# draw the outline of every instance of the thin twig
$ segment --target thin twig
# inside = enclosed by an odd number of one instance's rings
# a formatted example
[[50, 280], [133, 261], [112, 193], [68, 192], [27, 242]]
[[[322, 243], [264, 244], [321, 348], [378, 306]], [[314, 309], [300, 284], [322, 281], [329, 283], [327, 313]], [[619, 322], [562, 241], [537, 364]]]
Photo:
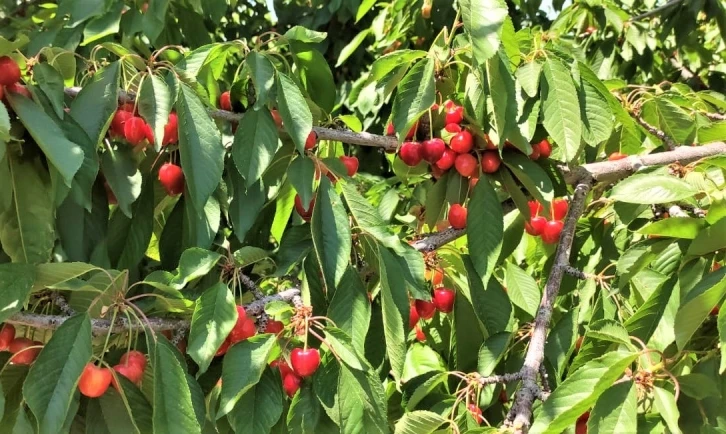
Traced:
[[[70, 317], [63, 315], [46, 315], [28, 312], [20, 312], [5, 321], [15, 325], [21, 325], [41, 329], [56, 329]], [[112, 325], [111, 320], [101, 319], [91, 319], [93, 334], [97, 336], [105, 334], [112, 328], [111, 333], [118, 333], [128, 331], [144, 332], [144, 325], [136, 322], [131, 322], [125, 318], [120, 318]], [[284, 301], [289, 302], [299, 297], [300, 289], [292, 288], [274, 295], [268, 296], [244, 306], [247, 315], [258, 316], [263, 313], [266, 304], [273, 301]], [[184, 319], [160, 318], [148, 318], [148, 322], [145, 326], [155, 331], [172, 330], [184, 330], [189, 328], [191, 321]]]
[[522, 376], [521, 372], [516, 372], [514, 373], [509, 373], [501, 375], [493, 375], [480, 377], [478, 380], [479, 384], [484, 385], [496, 384], [498, 383], [500, 384], [514, 382], [520, 380]]
[[675, 141], [664, 132], [651, 125], [645, 121], [642, 117], [631, 113], [631, 116], [645, 129], [651, 134], [655, 136], [664, 143], [665, 147], [670, 151], [673, 151], [677, 146]]
[[630, 21], [638, 21], [658, 14], [665, 10], [666, 10], [684, 1], [682, 0], [670, 0], [669, 2], [663, 5], [652, 10], [639, 15], [633, 17], [628, 20]]
[[261, 290], [252, 279], [248, 276], [240, 272], [238, 275], [239, 280], [251, 291], [256, 299], [261, 299], [265, 297]]
[[76, 313], [74, 309], [70, 307], [66, 299], [57, 291], [50, 292], [50, 297], [53, 303], [60, 308], [61, 311], [66, 315], [71, 316]]

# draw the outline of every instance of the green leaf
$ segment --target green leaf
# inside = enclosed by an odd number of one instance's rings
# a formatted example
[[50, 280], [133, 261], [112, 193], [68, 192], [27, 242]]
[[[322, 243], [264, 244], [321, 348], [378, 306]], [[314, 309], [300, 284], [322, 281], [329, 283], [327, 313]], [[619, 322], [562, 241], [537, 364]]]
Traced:
[[370, 322], [371, 314], [371, 308], [366, 289], [357, 272], [353, 267], [349, 265], [338, 287], [335, 291], [328, 307], [328, 317], [343, 331], [351, 337], [353, 346], [360, 354], [364, 354], [364, 349], [366, 337]]
[[690, 291], [682, 302], [675, 317], [675, 322], [673, 326], [675, 332], [676, 342], [679, 349], [683, 349], [714, 307], [720, 304], [726, 294], [726, 268], [722, 268], [714, 272], [708, 274]]
[[259, 382], [242, 396], [229, 414], [230, 422], [236, 433], [268, 433], [279, 419], [283, 411], [283, 397], [278, 378], [271, 369], [266, 369]]
[[292, 78], [280, 72], [277, 76], [276, 83], [276, 90], [278, 110], [285, 126], [285, 130], [289, 134], [299, 153], [303, 154], [305, 150], [305, 143], [312, 128], [313, 118], [307, 103], [298, 86]]
[[338, 59], [335, 66], [337, 68], [341, 66], [359, 47], [365, 39], [371, 32], [371, 29], [367, 29], [357, 34], [346, 46], [341, 49]]
[[105, 14], [89, 21], [83, 28], [83, 42], [80, 46], [87, 46], [107, 36], [119, 33], [122, 14], [123, 4], [115, 3], [106, 12]]
[[33, 66], [33, 77], [36, 81], [42, 93], [47, 99], [52, 107], [54, 112], [57, 117], [62, 119], [64, 116], [63, 106], [64, 92], [64, 86], [63, 79], [58, 71], [47, 63], [40, 63]]
[[510, 343], [512, 337], [511, 333], [505, 332], [499, 332], [488, 337], [479, 350], [478, 357], [478, 366], [477, 370], [481, 376], [486, 376], [491, 375], [496, 367], [503, 358]]
[[327, 33], [310, 30], [302, 26], [294, 26], [287, 31], [284, 35], [284, 39], [308, 43], [318, 43], [323, 41], [327, 38]]
[[629, 334], [638, 338], [647, 343], [655, 331], [666, 309], [676, 283], [677, 275], [674, 276], [653, 292], [646, 302], [629, 318], [623, 324], [627, 329]]
[[7, 164], [10, 186], [3, 186], [12, 192], [11, 206], [0, 215], [0, 242], [5, 253], [10, 257], [13, 262], [40, 263], [49, 261], [55, 240], [54, 221], [54, 210], [52, 203], [50, 184], [47, 175], [39, 165], [30, 161], [20, 161], [9, 153], [4, 160]]
[[684, 110], [664, 96], [659, 96], [649, 100], [643, 104], [642, 112], [642, 116], [648, 120], [657, 120], [657, 127], [678, 144], [687, 144], [692, 140], [694, 131], [696, 125], [694, 121]]
[[427, 53], [425, 51], [413, 50], [398, 50], [376, 59], [371, 67], [371, 79], [378, 82], [400, 69], [405, 71], [414, 60], [424, 57]]
[[222, 144], [221, 135], [214, 122], [209, 116], [204, 106], [193, 90], [183, 83], [180, 90], [176, 107], [178, 115], [179, 133], [179, 148], [187, 186], [185, 194], [188, 193], [195, 210], [201, 214], [209, 198], [221, 181], [225, 149]]
[[681, 388], [681, 392], [688, 396], [698, 400], [703, 400], [710, 397], [713, 398], [721, 398], [721, 393], [719, 387], [712, 377], [699, 373], [693, 373], [676, 377]]
[[132, 218], [131, 206], [140, 196], [142, 189], [142, 176], [137, 166], [133, 150], [129, 147], [125, 146], [121, 146], [114, 150], [107, 149], [103, 154], [101, 158], [101, 169], [109, 186], [117, 199], [119, 208], [127, 217]]
[[475, 269], [474, 263], [469, 255], [462, 257], [465, 266], [468, 285], [462, 286], [461, 288], [467, 298], [471, 302], [477, 317], [485, 326], [489, 335], [505, 330], [510, 320], [511, 314], [513, 310], [508, 296], [496, 278], [492, 277], [486, 285], [482, 281]]
[[501, 206], [495, 191], [487, 178], [482, 178], [475, 186], [468, 206], [467, 229], [467, 240], [470, 257], [476, 271], [485, 287], [488, 283], [494, 269], [502, 247], [503, 231], [503, 215]]
[[229, 219], [234, 231], [235, 235], [240, 242], [244, 242], [247, 233], [252, 228], [265, 204], [267, 195], [261, 179], [246, 188], [243, 180], [237, 171], [233, 169], [227, 174], [231, 177], [233, 195], [229, 207]]
[[251, 51], [245, 60], [246, 64], [250, 71], [250, 77], [255, 87], [256, 93], [256, 99], [254, 109], [258, 111], [264, 108], [268, 101], [271, 93], [275, 84], [275, 68], [271, 61], [263, 54], [255, 51]]
[[6, 146], [5, 142], [9, 141], [10, 137], [10, 131], [11, 127], [9, 115], [7, 109], [3, 103], [0, 107], [0, 161], [2, 161], [5, 155], [6, 150]]
[[418, 410], [406, 413], [399, 419], [395, 426], [394, 434], [431, 434], [437, 431], [439, 427], [448, 422], [445, 418], [438, 414], [430, 411]]
[[325, 336], [327, 343], [329, 346], [345, 365], [355, 370], [363, 371], [368, 368], [368, 363], [359, 354], [352, 344], [351, 338], [345, 332], [338, 328], [330, 326], [325, 327]]
[[143, 182], [141, 194], [132, 207], [132, 218], [128, 217], [118, 210], [112, 214], [109, 224], [108, 251], [112, 264], [120, 270], [133, 268], [142, 260], [149, 244], [153, 230], [154, 205], [153, 200], [153, 187], [148, 176]]
[[178, 432], [191, 433], [201, 433], [201, 429], [196, 418], [192, 401], [192, 395], [186, 377], [184, 368], [175, 354], [175, 350], [165, 338], [159, 339], [154, 352], [153, 364], [153, 432], [162, 434]]
[[287, 423], [290, 434], [316, 434], [321, 412], [321, 406], [312, 391], [312, 387], [307, 385], [303, 385], [293, 399], [287, 415]]
[[0, 264], [0, 290], [0, 324], [22, 309], [26, 302], [36, 279], [36, 271], [35, 266], [27, 264], [18, 264], [9, 263], [5, 264]]
[[[130, 410], [115, 388], [111, 387], [98, 399], [89, 400], [89, 410], [86, 417], [96, 416], [103, 421], [110, 434], [140, 433], [141, 432], [136, 426], [134, 422], [133, 417], [130, 413]], [[88, 427], [88, 418], [87, 420], [87, 429]]]
[[268, 110], [264, 109], [258, 111], [250, 110], [246, 112], [241, 121], [235, 134], [231, 152], [236, 166], [239, 172], [245, 179], [246, 187], [250, 186], [257, 182], [273, 160], [276, 153], [280, 146], [277, 129], [274, 121]]
[[276, 335], [268, 334], [256, 336], [233, 345], [224, 356], [222, 372], [222, 388], [218, 416], [230, 413], [243, 394], [244, 394], [259, 382], [262, 374], [266, 366], [269, 355], [276, 343]]
[[326, 286], [330, 290], [337, 287], [345, 272], [349, 262], [352, 247], [351, 234], [348, 218], [342, 199], [335, 191], [331, 183], [326, 177], [322, 177], [318, 191], [311, 221], [314, 249], [321, 267]]
[[199, 366], [201, 374], [206, 371], [217, 351], [236, 323], [237, 319], [237, 311], [233, 295], [224, 283], [220, 282], [207, 289], [196, 302], [194, 313], [192, 317], [188, 343], [188, 354]]
[[94, 75], [92, 81], [84, 86], [76, 98], [71, 103], [70, 115], [83, 129], [94, 144], [100, 144], [103, 139], [107, 129], [118, 106], [118, 93], [121, 69], [120, 62], [114, 62], [109, 65]]
[[537, 312], [540, 302], [541, 292], [536, 282], [533, 277], [519, 267], [511, 263], [507, 263], [506, 268], [506, 285], [510, 299], [515, 306], [518, 306], [534, 318]]
[[87, 363], [92, 358], [91, 333], [91, 324], [89, 315], [86, 313], [73, 316], [64, 322], [56, 331], [51, 339], [44, 347], [31, 367], [23, 387], [23, 395], [27, 403], [37, 420], [40, 433], [57, 433], [61, 431], [68, 414], [78, 381]]
[[157, 151], [161, 148], [164, 135], [164, 129], [168, 121], [172, 106], [173, 101], [171, 92], [165, 81], [160, 77], [156, 75], [151, 75], [144, 78], [142, 82], [138, 97], [138, 109], [139, 113], [146, 121], [152, 129], [154, 136], [154, 147]]
[[28, 44], [29, 40], [28, 36], [19, 32], [12, 41], [0, 36], [0, 56], [4, 56], [10, 54], [15, 51], [20, 49]]
[[567, 162], [574, 160], [580, 148], [582, 129], [582, 122], [580, 116], [580, 108], [575, 87], [569, 70], [557, 59], [549, 58], [544, 62], [541, 86], [541, 96], [543, 107], [543, 125], [549, 134], [562, 151], [562, 158]]
[[462, 0], [460, 4], [462, 19], [472, 45], [473, 57], [478, 64], [482, 64], [497, 53], [500, 43], [500, 38], [503, 24], [508, 15], [508, 9], [506, 3], [502, 0]]
[[699, 192], [692, 185], [685, 181], [678, 178], [666, 175], [654, 174], [636, 174], [621, 181], [613, 187], [610, 197], [613, 200], [629, 203], [646, 204], [655, 204], [672, 202], [691, 197]]
[[607, 98], [609, 94], [595, 74], [583, 63], [578, 62], [577, 66], [580, 77], [578, 89], [578, 96], [580, 107], [580, 114], [583, 122], [582, 137], [585, 142], [592, 146], [596, 146], [610, 137], [612, 133], [614, 125], [613, 116], [608, 103]]
[[599, 358], [590, 361], [560, 384], [543, 404], [540, 410], [536, 415], [530, 431], [540, 433], [559, 433], [575, 422], [577, 418], [590, 408], [606, 390], [612, 387], [614, 381], [621, 377], [628, 366], [638, 357], [638, 353], [629, 353], [618, 351], [610, 352]]
[[295, 41], [291, 41], [290, 46], [294, 61], [297, 68], [296, 72], [305, 88], [309, 97], [315, 104], [326, 112], [331, 113], [336, 103], [336, 86], [334, 78], [326, 59], [318, 49], [316, 44], [304, 43]]
[[545, 204], [546, 210], [554, 197], [554, 189], [551, 179], [541, 166], [540, 166], [527, 157], [518, 153], [506, 156], [504, 163], [524, 186], [531, 195], [541, 203]]
[[348, 433], [389, 433], [386, 406], [386, 396], [383, 385], [377, 377], [361, 372], [350, 370], [345, 366], [340, 366], [340, 371], [337, 388], [337, 407], [341, 432]]
[[365, 233], [375, 238], [385, 246], [397, 252], [401, 252], [403, 246], [399, 238], [391, 231], [390, 224], [384, 221], [377, 209], [372, 206], [362, 195], [358, 190], [355, 184], [345, 182], [343, 186], [342, 192], [352, 216], [356, 223], [357, 227]]
[[522, 134], [517, 122], [518, 116], [518, 108], [516, 91], [514, 79], [507, 65], [506, 55], [502, 53], [487, 60], [487, 76], [493, 113], [492, 122], [496, 130], [498, 139], [497, 143], [500, 149], [504, 147], [505, 141], [508, 140], [528, 156], [532, 151], [529, 142]]
[[398, 263], [387, 249], [380, 247], [378, 256], [379, 260], [381, 291], [381, 299], [383, 314], [383, 323], [386, 347], [386, 352], [389, 358], [394, 378], [400, 378], [402, 374], [406, 355], [406, 342], [405, 325], [407, 325], [410, 311], [407, 291], [403, 274]]
[[673, 393], [665, 389], [655, 386], [653, 389], [654, 404], [655, 408], [661, 415], [661, 416], [665, 421], [671, 433], [676, 434], [682, 433], [678, 423], [680, 416], [680, 412]]
[[174, 273], [169, 273], [165, 271], [157, 271], [148, 275], [144, 281], [144, 283], [154, 286], [161, 284], [177, 290], [181, 289], [187, 284], [208, 274], [217, 264], [222, 257], [219, 253], [200, 248], [191, 248], [184, 251], [180, 256], [178, 267]]
[[592, 432], [631, 433], [637, 432], [637, 404], [636, 385], [628, 381], [613, 386], [605, 391], [596, 402], [588, 420], [588, 430]]
[[720, 344], [721, 361], [719, 368], [719, 374], [723, 374], [726, 370], [726, 306], [722, 305], [719, 310], [719, 313], [717, 319], [717, 325]]
[[540, 76], [542, 68], [542, 64], [536, 61], [530, 61], [519, 66], [515, 73], [517, 80], [526, 94], [531, 98], [535, 98], [537, 95], [539, 87]]
[[426, 58], [416, 63], [405, 76], [398, 85], [398, 90], [393, 102], [392, 113], [391, 115], [394, 126], [399, 138], [403, 139], [407, 133], [422, 114], [429, 110], [431, 106], [435, 101], [434, 60], [430, 58]]
[[657, 235], [663, 237], [668, 237], [686, 239], [695, 239], [701, 231], [706, 228], [707, 224], [704, 219], [688, 217], [675, 217], [655, 221], [637, 230], [638, 233], [650, 235]]
[[726, 247], [726, 218], [723, 218], [711, 226], [704, 229], [695, 237], [688, 250], [688, 255], [698, 256], [702, 256]]
[[84, 153], [80, 146], [68, 140], [59, 126], [37, 105], [31, 100], [21, 95], [9, 93], [5, 97], [28, 132], [39, 146], [51, 164], [58, 170], [66, 185], [70, 187], [74, 176], [83, 163]]

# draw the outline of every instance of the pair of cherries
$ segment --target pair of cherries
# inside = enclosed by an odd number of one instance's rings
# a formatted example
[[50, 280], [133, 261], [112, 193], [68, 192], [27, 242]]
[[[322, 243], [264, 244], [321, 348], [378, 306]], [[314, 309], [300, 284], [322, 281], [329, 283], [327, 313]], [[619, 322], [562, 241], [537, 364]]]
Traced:
[[290, 362], [292, 366], [288, 365], [286, 361], [281, 358], [272, 362], [269, 366], [279, 369], [281, 375], [283, 387], [287, 395], [291, 398], [296, 394], [300, 387], [303, 378], [311, 376], [316, 372], [319, 367], [321, 360], [319, 350], [314, 348], [294, 348], [290, 354]]
[[[97, 398], [103, 395], [111, 385], [118, 389], [118, 385], [110, 369], [98, 366], [89, 361], [86, 365], [79, 379], [78, 388], [81, 394], [90, 398]], [[143, 353], [133, 350], [122, 355], [118, 364], [112, 367], [118, 375], [122, 375], [138, 386], [142, 380], [147, 361], [146, 357]]]
[[567, 213], [568, 209], [568, 202], [564, 199], [557, 199], [552, 202], [550, 207], [551, 213], [551, 219], [549, 220], [540, 214], [544, 209], [543, 205], [537, 201], [528, 201], [531, 217], [530, 222], [525, 222], [525, 231], [529, 234], [535, 236], [540, 236], [545, 244], [553, 244], [558, 242], [561, 233], [564, 225], [563, 220]]

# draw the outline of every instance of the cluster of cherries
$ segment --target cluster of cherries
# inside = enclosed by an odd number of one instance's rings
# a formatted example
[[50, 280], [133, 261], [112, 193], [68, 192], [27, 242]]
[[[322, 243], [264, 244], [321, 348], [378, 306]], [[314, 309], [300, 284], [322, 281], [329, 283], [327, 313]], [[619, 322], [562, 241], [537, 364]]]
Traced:
[[[153, 131], [146, 121], [138, 115], [136, 108], [133, 103], [125, 103], [120, 106], [113, 116], [109, 130], [110, 137], [123, 138], [134, 147], [144, 146], [155, 143]], [[159, 170], [158, 179], [169, 196], [179, 195], [184, 192], [185, 179], [183, 171], [180, 166], [170, 162], [165, 162]], [[162, 147], [178, 143], [178, 118], [176, 112], [171, 112], [164, 128], [164, 136], [162, 140]]]
[[426, 279], [431, 281], [434, 288], [431, 301], [417, 299], [412, 301], [410, 306], [409, 321], [409, 327], [415, 329], [417, 339], [421, 342], [425, 341], [426, 337], [419, 324], [420, 319], [427, 320], [432, 318], [436, 311], [446, 314], [451, 313], [453, 310], [456, 293], [453, 289], [447, 288], [443, 286], [443, 269], [439, 268], [431, 270], [426, 270]]
[[28, 89], [20, 83], [21, 75], [21, 71], [15, 60], [8, 56], [2, 56], [0, 59], [0, 100], [4, 99], [5, 92], [20, 94], [25, 96], [31, 99], [31, 95]]
[[[425, 161], [430, 165], [433, 177], [438, 178], [453, 167], [462, 176], [470, 179], [471, 186], [475, 185], [478, 180], [478, 170], [480, 165], [483, 173], [495, 173], [501, 165], [501, 160], [496, 146], [485, 133], [482, 143], [478, 142], [479, 137], [471, 133], [462, 123], [464, 119], [464, 108], [449, 100], [444, 103], [445, 127], [441, 137], [436, 137], [420, 142], [414, 140], [418, 129], [418, 121], [406, 135], [406, 140], [399, 149], [399, 158], [407, 165], [413, 167]], [[551, 145], [546, 139], [533, 145], [533, 151], [530, 157], [534, 160], [541, 158], [548, 158], [551, 153]], [[390, 136], [395, 134], [393, 123], [388, 123], [386, 134]], [[437, 111], [441, 108], [437, 103], [431, 107], [431, 111]], [[480, 152], [474, 149], [476, 144], [478, 148], [483, 148]]]
[[296, 394], [300, 387], [303, 379], [313, 375], [319, 367], [321, 360], [319, 350], [315, 348], [298, 348], [293, 349], [290, 354], [290, 366], [283, 357], [271, 362], [270, 366], [279, 370], [281, 377], [283, 387], [287, 395], [291, 398]]
[[528, 204], [530, 211], [531, 217], [529, 222], [525, 222], [525, 231], [529, 234], [535, 236], [540, 236], [544, 243], [549, 244], [557, 243], [564, 225], [563, 220], [568, 212], [568, 202], [564, 199], [556, 199], [551, 202], [550, 209], [551, 213], [549, 220], [540, 214], [544, 209], [543, 205], [537, 201], [529, 201]]
[[10, 359], [10, 363], [18, 365], [29, 365], [33, 363], [43, 346], [42, 342], [32, 340], [25, 337], [15, 337], [16, 332], [15, 327], [11, 324], [4, 324], [0, 330], [0, 351], [8, 351], [13, 354]]
[[[118, 390], [119, 386], [114, 377], [110, 369], [98, 366], [89, 361], [84, 368], [79, 380], [78, 387], [81, 394], [90, 398], [97, 398], [103, 395], [111, 385]], [[125, 377], [135, 385], [139, 387], [147, 364], [146, 355], [139, 351], [131, 350], [122, 355], [118, 364], [111, 368], [118, 374]]]

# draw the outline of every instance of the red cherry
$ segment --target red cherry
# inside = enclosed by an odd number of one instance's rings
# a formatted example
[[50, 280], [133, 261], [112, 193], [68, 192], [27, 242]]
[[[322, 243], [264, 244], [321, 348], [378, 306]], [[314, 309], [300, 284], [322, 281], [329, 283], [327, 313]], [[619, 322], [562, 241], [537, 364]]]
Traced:
[[347, 170], [348, 176], [352, 177], [357, 173], [359, 166], [359, 161], [356, 157], [342, 156], [340, 158]]
[[496, 150], [498, 149], [496, 145], [491, 139], [489, 135], [488, 134], [484, 134], [484, 139], [486, 144], [485, 147], [486, 150]]
[[538, 160], [540, 157], [541, 155], [538, 146], [534, 145], [533, 147], [532, 145], [532, 152], [529, 156], [530, 159], [533, 160]]
[[589, 417], [589, 412], [586, 412], [577, 419], [575, 433], [578, 434], [587, 434], [588, 431], [587, 424]]
[[399, 152], [399, 156], [404, 163], [408, 166], [412, 167], [417, 165], [421, 162], [422, 158], [422, 145], [418, 142], [404, 142], [401, 146]]
[[414, 328], [417, 324], [420, 318], [418, 312], [413, 304], [410, 305], [409, 320], [409, 326], [410, 328]]
[[295, 208], [297, 212], [302, 218], [304, 221], [309, 222], [312, 216], [314, 206], [315, 202], [315, 197], [311, 200], [306, 210], [302, 203], [302, 201], [299, 195], [296, 195], [295, 200]]
[[529, 222], [525, 222], [525, 231], [529, 234], [534, 236], [538, 236], [542, 234], [547, 223], [547, 219], [543, 217], [539, 216], [533, 216]]
[[436, 163], [443, 155], [446, 149], [446, 144], [442, 139], [438, 138], [434, 138], [423, 142], [421, 146], [421, 157], [426, 161], [432, 164]]
[[453, 151], [461, 154], [470, 152], [473, 147], [473, 137], [470, 132], [466, 130], [462, 130], [461, 132], [456, 135], [451, 139], [450, 146]]
[[22, 337], [13, 339], [10, 343], [8, 349], [13, 355], [9, 361], [14, 364], [21, 365], [29, 365], [34, 361], [41, 349], [42, 348], [28, 348], [31, 347], [35, 347], [43, 345], [40, 342], [31, 340], [27, 338]]
[[1, 84], [0, 86], [0, 100], [1, 102], [4, 98], [4, 88]]
[[162, 142], [162, 146], [164, 146], [178, 142], [178, 116], [172, 111], [169, 115], [167, 123], [164, 128], [164, 136]]
[[430, 107], [431, 112], [432, 111], [438, 111], [439, 109], [439, 104], [435, 103]]
[[575, 350], [578, 351], [579, 351], [582, 345], [584, 338], [584, 336], [579, 336], [575, 343]]
[[99, 367], [89, 362], [85, 367], [79, 379], [78, 388], [82, 395], [92, 398], [96, 398], [102, 396], [110, 386], [113, 375], [109, 369]]
[[461, 176], [466, 177], [470, 177], [475, 175], [478, 171], [478, 163], [476, 157], [470, 154], [458, 154], [455, 160], [455, 167]]
[[418, 325], [415, 326], [416, 339], [420, 342], [425, 342], [426, 338], [426, 336], [423, 331], [421, 327]]
[[436, 287], [442, 284], [444, 275], [443, 270], [441, 267], [431, 270], [426, 269], [425, 274], [425, 279], [430, 280], [433, 286]]
[[283, 121], [278, 111], [274, 109], [270, 111], [272, 117], [278, 129], [281, 129], [283, 125]]
[[481, 159], [482, 171], [485, 173], [495, 173], [498, 169], [501, 163], [501, 160], [497, 152], [489, 151], [485, 151], [482, 155]]
[[313, 149], [317, 143], [318, 139], [317, 134], [315, 131], [310, 131], [310, 132], [306, 140], [304, 148], [307, 150]]
[[290, 360], [294, 372], [301, 377], [307, 377], [313, 375], [320, 365], [320, 355], [318, 350], [314, 348], [303, 349], [301, 348], [296, 348], [291, 351]]
[[483, 418], [481, 409], [475, 404], [474, 403], [470, 403], [467, 407], [469, 412], [476, 422], [477, 424], [481, 424], [483, 422], [484, 418]]
[[613, 152], [608, 158], [609, 161], [614, 161], [624, 159], [628, 157], [628, 155], [620, 152]]
[[162, 165], [159, 171], [158, 178], [164, 188], [169, 196], [174, 196], [183, 193], [184, 190], [185, 180], [184, 174], [180, 166], [167, 162]]
[[389, 136], [394, 136], [395, 134], [395, 128], [392, 122], [390, 122], [387, 124], [386, 131], [386, 135]]
[[568, 203], [566, 199], [557, 199], [552, 202], [551, 206], [551, 210], [553, 215], [553, 220], [560, 220], [564, 219], [567, 214], [568, 210]]
[[[119, 364], [112, 367], [118, 374], [125, 377], [138, 386], [143, 378], [143, 370], [139, 366], [135, 365], [130, 365]], [[112, 379], [112, 386], [118, 390], [118, 385], [115, 379]]]
[[145, 137], [150, 144], [152, 144], [155, 142], [154, 137], [154, 133], [150, 125], [146, 124], [144, 128]]
[[544, 139], [541, 141], [536, 145], [538, 149], [540, 154], [540, 158], [549, 158], [551, 154], [552, 148], [550, 142], [546, 139]]
[[135, 117], [135, 116], [126, 120], [124, 127], [124, 136], [131, 145], [136, 146], [140, 144], [143, 140], [147, 138], [147, 125], [145, 121], [140, 117]]
[[231, 345], [230, 341], [227, 339], [225, 339], [218, 349], [216, 353], [215, 352], [215, 357], [225, 355]]
[[448, 288], [438, 288], [434, 290], [433, 302], [437, 310], [443, 313], [449, 313], [453, 311], [453, 307], [456, 295], [455, 290]]
[[16, 83], [6, 86], [5, 91], [8, 93], [19, 94], [24, 96], [27, 98], [32, 99], [32, 95], [31, 93], [26, 87], [19, 83]]
[[4, 351], [8, 350], [11, 343], [15, 337], [15, 327], [11, 324], [4, 324], [0, 330], [0, 351]]
[[718, 315], [720, 311], [720, 307], [717, 305], [718, 306], [714, 306], [710, 312], [710, 315], [713, 316], [718, 316]]
[[418, 127], [418, 121], [416, 121], [412, 127], [408, 132], [406, 135], [405, 139], [408, 140], [412, 139], [416, 134]]
[[439, 169], [443, 170], [447, 170], [454, 166], [457, 155], [455, 152], [448, 148], [446, 148], [443, 154], [440, 159], [436, 161], [435, 166]]
[[9, 86], [14, 84], [20, 81], [21, 76], [21, 72], [19, 67], [15, 60], [7, 56], [2, 56], [0, 59], [0, 86]]
[[454, 134], [461, 132], [462, 130], [461, 126], [457, 123], [450, 123], [445, 125], [445, 130], [450, 133], [456, 133]]
[[509, 400], [507, 393], [505, 389], [502, 389], [500, 392], [498, 399], [500, 403], [504, 404], [508, 402]]
[[121, 356], [118, 364], [125, 365], [133, 365], [139, 367], [142, 371], [146, 368], [147, 360], [145, 354], [139, 351], [131, 350]]
[[452, 107], [446, 110], [445, 123], [448, 124], [452, 123], [459, 124], [463, 121], [464, 115], [464, 111], [462, 106], [452, 105]]
[[537, 216], [542, 212], [544, 208], [542, 204], [535, 200], [531, 200], [533, 201], [528, 201], [528, 205], [530, 212], [531, 216]]
[[268, 333], [277, 334], [283, 331], [284, 329], [284, 323], [274, 320], [268, 320], [268, 321], [265, 328], [265, 333]]
[[544, 228], [542, 232], [541, 237], [544, 243], [551, 244], [557, 243], [559, 239], [564, 223], [561, 221], [554, 220], [556, 221], [548, 221]]
[[114, 115], [112, 119], [110, 127], [110, 131], [112, 136], [123, 137], [125, 136], [124, 131], [124, 126], [127, 120], [131, 119], [133, 116], [133, 114], [127, 111], [123, 110], [117, 110]]
[[219, 105], [222, 110], [228, 111], [232, 111], [231, 95], [229, 90], [221, 94], [219, 98]]
[[288, 397], [292, 398], [297, 392], [300, 388], [301, 383], [303, 379], [296, 374], [292, 373], [287, 375], [283, 379], [283, 387]]
[[235, 326], [227, 338], [230, 342], [230, 344], [234, 344], [248, 339], [256, 335], [257, 331], [256, 326], [253, 320], [249, 319], [243, 319], [241, 326]]
[[462, 229], [466, 228], [467, 220], [467, 209], [459, 204], [452, 204], [449, 211], [448, 220], [450, 225], [455, 229]]
[[431, 319], [435, 313], [436, 307], [433, 302], [429, 301], [421, 300], [415, 300], [415, 307], [418, 314], [421, 319], [427, 320]]
[[284, 359], [280, 358], [281, 359], [274, 360], [271, 364], [270, 362], [270, 366], [274, 368], [278, 368], [282, 378], [284, 379], [285, 377], [293, 372], [292, 368], [288, 365]]
[[128, 112], [134, 114], [136, 113], [136, 109], [134, 104], [130, 102], [126, 102], [128, 103], [123, 103], [119, 108], [119, 110]]

